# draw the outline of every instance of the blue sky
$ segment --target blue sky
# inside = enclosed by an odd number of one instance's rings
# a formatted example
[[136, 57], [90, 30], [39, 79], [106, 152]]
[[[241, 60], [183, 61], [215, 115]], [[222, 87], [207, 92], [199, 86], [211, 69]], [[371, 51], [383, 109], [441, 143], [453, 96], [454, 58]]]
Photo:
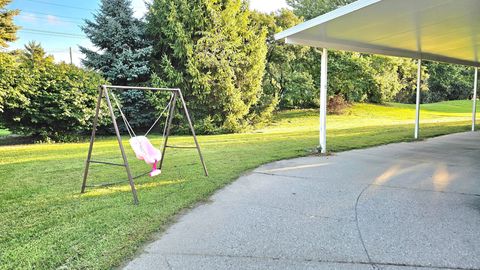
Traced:
[[[94, 13], [98, 8], [100, 0], [72, 0], [68, 1], [62, 0], [13, 0], [8, 8], [21, 10], [20, 16], [15, 17], [15, 23], [23, 28], [18, 33], [19, 39], [15, 42], [11, 43], [9, 49], [23, 48], [23, 45], [33, 40], [41, 43], [47, 53], [53, 55], [57, 61], [69, 61], [69, 47], [72, 47], [73, 56], [73, 60], [75, 64], [79, 65], [82, 57], [78, 49], [78, 45], [94, 48], [85, 37], [80, 27], [85, 19], [92, 19]], [[285, 0], [250, 0], [252, 9], [267, 12], [273, 11], [286, 6]], [[144, 0], [132, 0], [132, 4], [136, 17], [142, 17], [146, 12]]]

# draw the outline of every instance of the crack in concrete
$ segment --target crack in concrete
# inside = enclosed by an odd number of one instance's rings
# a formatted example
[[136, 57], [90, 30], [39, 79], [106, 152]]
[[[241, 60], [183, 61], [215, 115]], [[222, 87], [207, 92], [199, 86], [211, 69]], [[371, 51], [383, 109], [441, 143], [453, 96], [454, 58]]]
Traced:
[[355, 220], [357, 231], [359, 235], [359, 238], [363, 247], [365, 253], [372, 267], [372, 269], [376, 270], [379, 269], [377, 265], [374, 263], [373, 262], [367, 249], [360, 229], [358, 217], [358, 207], [359, 201], [361, 197], [364, 193], [370, 186], [371, 185], [367, 185], [367, 186], [363, 188], [361, 192], [357, 196], [354, 209], [355, 209]]
[[318, 178], [306, 177], [297, 176], [287, 175], [277, 174], [264, 172], [258, 171], [254, 171], [253, 174], [259, 174], [271, 176], [276, 176], [288, 178], [300, 179], [307, 180], [317, 179]]
[[173, 270], [172, 266], [170, 264], [170, 262], [169, 262], [167, 257], [165, 255], [164, 258], [167, 266], [169, 270]]

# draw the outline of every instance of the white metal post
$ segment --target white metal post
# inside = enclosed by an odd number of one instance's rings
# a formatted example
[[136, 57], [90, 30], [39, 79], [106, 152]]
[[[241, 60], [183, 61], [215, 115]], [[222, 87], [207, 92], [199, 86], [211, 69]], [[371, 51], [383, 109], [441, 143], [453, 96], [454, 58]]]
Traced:
[[326, 142], [326, 126], [327, 104], [327, 86], [328, 80], [327, 76], [328, 70], [328, 51], [325, 47], [322, 52], [321, 65], [321, 72], [320, 95], [320, 130], [319, 134], [320, 138], [319, 137], [321, 152], [323, 154], [327, 153]]
[[478, 78], [478, 67], [475, 67], [474, 76], [474, 86], [473, 101], [472, 120], [472, 131], [475, 131], [476, 125], [476, 114], [477, 100], [477, 96]]
[[415, 130], [415, 139], [417, 139], [419, 138], [420, 110], [421, 81], [421, 74], [422, 60], [420, 59], [419, 58], [418, 63], [417, 80], [416, 99], [416, 111]]

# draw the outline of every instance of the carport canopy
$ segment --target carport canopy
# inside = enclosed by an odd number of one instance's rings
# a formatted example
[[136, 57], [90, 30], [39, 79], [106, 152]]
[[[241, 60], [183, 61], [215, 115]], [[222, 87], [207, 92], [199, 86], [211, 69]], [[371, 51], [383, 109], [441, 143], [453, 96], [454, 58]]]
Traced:
[[475, 67], [475, 78], [472, 131], [475, 129], [476, 96], [479, 61], [480, 33], [480, 0], [360, 0], [313, 19], [300, 24], [275, 35], [276, 40], [284, 39], [286, 43], [291, 44], [304, 45], [323, 48], [322, 61], [320, 101], [320, 145], [322, 152], [326, 153], [326, 114], [327, 92], [327, 49], [335, 49], [348, 51], [418, 59], [417, 106], [415, 133], [415, 139], [419, 136], [420, 86], [421, 59], [471, 66]]

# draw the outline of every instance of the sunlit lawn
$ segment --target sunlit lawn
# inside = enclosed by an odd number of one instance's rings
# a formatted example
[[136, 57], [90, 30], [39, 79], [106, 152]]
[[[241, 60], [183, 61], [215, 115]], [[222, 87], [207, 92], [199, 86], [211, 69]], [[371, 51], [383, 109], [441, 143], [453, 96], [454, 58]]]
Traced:
[[[91, 189], [84, 195], [79, 194], [88, 143], [67, 144], [0, 146], [0, 269], [107, 269], [120, 265], [134, 255], [142, 244], [152, 238], [154, 233], [162, 231], [181, 210], [206, 200], [212, 193], [247, 171], [267, 162], [311, 154], [318, 144], [318, 113], [314, 110], [281, 112], [275, 118], [275, 122], [268, 127], [250, 133], [199, 137], [210, 174], [208, 178], [204, 176], [195, 150], [168, 149], [163, 174], [155, 178], [144, 177], [137, 180], [140, 206], [133, 206], [130, 190], [127, 184], [109, 188]], [[383, 106], [356, 104], [345, 115], [328, 117], [328, 146], [330, 151], [339, 151], [401, 141], [411, 141], [413, 136], [414, 106], [394, 104]], [[422, 138], [470, 130], [471, 100], [423, 106], [421, 132]], [[125, 179], [125, 171], [120, 167], [95, 165], [91, 168], [90, 183], [97, 183]], [[94, 159], [115, 162], [121, 162], [117, 143], [112, 137], [95, 142]], [[135, 160], [127, 145], [131, 165], [135, 174], [143, 173], [149, 169], [143, 162]], [[181, 145], [192, 145], [191, 137], [173, 137], [172, 144]], [[153, 141], [158, 145], [161, 139], [157, 136]]]
[[0, 127], [0, 137], [10, 135], [10, 132], [6, 129], [4, 129]]

